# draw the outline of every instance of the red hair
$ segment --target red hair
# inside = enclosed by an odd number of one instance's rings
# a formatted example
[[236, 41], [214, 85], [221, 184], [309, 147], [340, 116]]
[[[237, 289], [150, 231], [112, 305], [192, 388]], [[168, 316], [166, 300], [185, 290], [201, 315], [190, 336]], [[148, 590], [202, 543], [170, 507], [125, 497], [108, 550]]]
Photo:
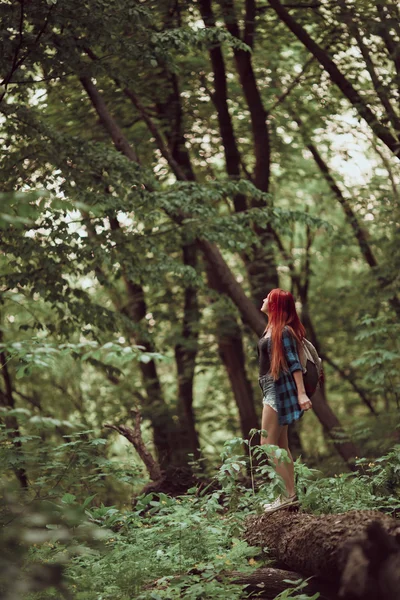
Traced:
[[278, 379], [281, 370], [288, 371], [288, 367], [286, 361], [283, 349], [282, 336], [284, 327], [287, 326], [296, 339], [299, 345], [305, 336], [305, 329], [300, 320], [297, 314], [294, 298], [291, 293], [275, 287], [268, 295], [268, 323], [263, 334], [266, 334], [271, 328], [272, 355], [270, 372], [274, 379]]

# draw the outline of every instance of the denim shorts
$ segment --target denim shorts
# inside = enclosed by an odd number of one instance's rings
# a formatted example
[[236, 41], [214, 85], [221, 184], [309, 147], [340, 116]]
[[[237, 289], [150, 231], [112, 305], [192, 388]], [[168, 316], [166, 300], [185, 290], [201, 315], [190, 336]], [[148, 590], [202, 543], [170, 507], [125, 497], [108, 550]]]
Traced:
[[276, 393], [275, 386], [275, 382], [271, 375], [267, 374], [260, 377], [258, 381], [263, 394], [262, 403], [271, 406], [277, 413]]

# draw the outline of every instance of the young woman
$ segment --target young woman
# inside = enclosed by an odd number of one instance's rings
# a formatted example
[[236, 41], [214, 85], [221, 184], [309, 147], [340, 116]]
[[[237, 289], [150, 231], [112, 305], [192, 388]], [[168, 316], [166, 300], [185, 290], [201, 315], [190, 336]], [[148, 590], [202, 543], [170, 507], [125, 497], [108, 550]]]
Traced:
[[264, 505], [265, 512], [272, 512], [284, 507], [295, 506], [299, 504], [295, 489], [293, 459], [288, 446], [288, 425], [301, 417], [312, 405], [305, 391], [303, 379], [303, 371], [298, 352], [298, 347], [305, 336], [305, 330], [297, 314], [294, 299], [291, 293], [278, 288], [272, 290], [264, 300], [260, 310], [268, 315], [268, 324], [258, 343], [259, 365], [259, 382], [263, 395], [262, 429], [267, 431], [267, 437], [261, 437], [261, 444], [273, 444], [286, 450], [290, 459], [289, 463], [275, 460], [276, 470], [285, 483], [286, 493], [284, 497], [279, 496], [273, 503]]

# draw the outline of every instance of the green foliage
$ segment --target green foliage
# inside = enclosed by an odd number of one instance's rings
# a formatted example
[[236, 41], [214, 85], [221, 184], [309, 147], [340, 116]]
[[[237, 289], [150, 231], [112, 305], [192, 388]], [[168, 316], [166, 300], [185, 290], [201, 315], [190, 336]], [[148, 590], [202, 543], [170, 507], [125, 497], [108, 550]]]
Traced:
[[[289, 459], [285, 452], [271, 446], [256, 446], [239, 435], [238, 411], [218, 343], [232, 329], [243, 344], [243, 373], [257, 372], [254, 341], [240, 311], [231, 298], [210, 287], [199, 239], [215, 242], [246, 296], [255, 295], [253, 274], [279, 275], [279, 287], [302, 292], [303, 316], [310, 315], [325, 357], [328, 402], [360, 449], [357, 473], [346, 473], [322, 427], [312, 418], [300, 422], [300, 438], [312, 470], [298, 460], [295, 465], [302, 506], [317, 513], [369, 508], [397, 513], [399, 488], [398, 408], [400, 399], [398, 300], [400, 264], [398, 229], [400, 214], [398, 161], [364, 123], [318, 63], [272, 11], [258, 6], [253, 48], [244, 43], [245, 3], [236, 1], [234, 15], [219, 2], [211, 2], [216, 26], [205, 27], [197, 3], [130, 0], [36, 0], [1, 3], [0, 108], [2, 190], [0, 194], [0, 350], [3, 368], [0, 379], [0, 455], [2, 483], [13, 496], [4, 497], [3, 523], [10, 549], [2, 573], [15, 566], [24, 588], [7, 590], [8, 594], [32, 593], [36, 600], [61, 597], [65, 584], [79, 600], [130, 598], [134, 592], [145, 598], [239, 598], [243, 591], [223, 581], [225, 570], [247, 570], [265, 560], [240, 540], [244, 519], [283, 490], [272, 461]], [[355, 0], [351, 5], [326, 3], [317, 10], [296, 11], [294, 17], [323, 45], [388, 131], [396, 120], [398, 100], [395, 65], [384, 38], [393, 35], [391, 5], [366, 0]], [[203, 474], [209, 487], [178, 498], [150, 494], [131, 500], [147, 480], [141, 463], [127, 442], [103, 432], [105, 422], [131, 424], [131, 409], [141, 407], [144, 444], [154, 456], [154, 415], [167, 415], [172, 426], [166, 433], [174, 438], [176, 424], [183, 420], [182, 402], [192, 394], [195, 425], [201, 442]], [[121, 151], [119, 131], [111, 136], [82, 83], [84, 77], [91, 78], [110, 117], [131, 147], [130, 159]], [[261, 105], [256, 126], [243, 79], [237, 71], [238, 61], [250, 59]], [[189, 357], [190, 393], [182, 395], [182, 366], [174, 363], [184, 350]], [[52, 583], [41, 570], [42, 589], [35, 588], [35, 564], [54, 566]], [[304, 598], [302, 582], [280, 596]], [[171, 164], [171, 154], [189, 180], [178, 181]], [[242, 37], [231, 34], [225, 24], [236, 16]], [[318, 166], [310, 148], [318, 150], [331, 179]], [[364, 242], [357, 239], [349, 207], [356, 216]], [[268, 130], [261, 149], [256, 135], [265, 122]], [[264, 191], [257, 188], [259, 175], [271, 174]], [[377, 265], [373, 269], [364, 257], [367, 243]], [[374, 82], [366, 55], [376, 66], [379, 86]], [[230, 119], [235, 145], [225, 142]], [[104, 545], [94, 544], [97, 534], [106, 536]], [[218, 101], [227, 93], [225, 114]], [[28, 490], [17, 488], [26, 474]], [[380, 417], [371, 416], [365, 397]]]
[[[277, 447], [252, 445], [251, 441], [258, 432], [254, 430], [250, 439], [234, 438], [225, 442], [219, 469], [211, 482], [213, 490], [197, 486], [178, 497], [152, 493], [138, 495], [130, 507], [107, 504], [100, 500], [105, 476], [119, 478], [118, 467], [112, 470], [102, 454], [106, 440], [91, 438], [91, 432], [72, 432], [67, 441], [49, 455], [52, 442], [43, 435], [50, 424], [41, 423], [37, 437], [41, 439], [42, 455], [48, 455], [48, 464], [40, 459], [40, 453], [35, 449], [36, 464], [29, 467], [31, 490], [17, 498], [6, 491], [3, 495], [1, 521], [8, 549], [0, 569], [0, 585], [11, 589], [6, 574], [12, 564], [21, 571], [24, 597], [28, 600], [56, 599], [66, 585], [76, 600], [94, 600], [101, 596], [103, 600], [139, 598], [145, 600], [182, 598], [188, 600], [219, 598], [245, 598], [244, 588], [230, 583], [229, 571], [248, 573], [264, 564], [266, 559], [260, 548], [249, 546], [241, 539], [246, 516], [261, 513], [263, 503], [280, 493], [282, 484], [274, 469], [272, 458], [289, 460], [285, 452], [279, 455]], [[358, 462], [359, 471], [326, 478], [298, 460], [295, 465], [298, 492], [302, 507], [317, 514], [350, 510], [377, 509], [392, 513], [400, 510], [400, 446], [396, 445], [388, 454], [368, 464], [363, 459]], [[12, 471], [19, 464], [15, 458], [19, 443], [26, 455], [36, 440], [22, 437], [18, 440], [1, 442], [3, 468]], [[275, 600], [312, 600], [302, 592], [305, 582], [288, 582], [288, 589]], [[47, 580], [43, 575], [40, 591], [35, 586], [32, 574], [42, 567], [55, 576]], [[254, 481], [252, 486], [245, 474], [251, 464]], [[131, 478], [138, 478], [141, 474], [131, 472]], [[250, 463], [249, 447], [253, 458]]]
[[116, 369], [121, 370], [133, 361], [146, 363], [153, 359], [169, 361], [167, 356], [154, 352], [146, 352], [144, 346], [136, 345], [129, 346], [117, 341], [110, 341], [101, 345], [96, 341], [86, 341], [78, 343], [55, 344], [54, 342], [48, 342], [43, 338], [31, 337], [30, 339], [19, 342], [0, 344], [0, 352], [7, 350], [8, 356], [8, 361], [15, 361], [16, 380], [29, 375], [35, 370], [48, 369], [56, 369], [61, 359], [70, 356], [83, 363], [87, 361], [100, 366], [111, 366]]
[[307, 580], [300, 580], [295, 581], [288, 580], [286, 581], [294, 587], [288, 587], [288, 588], [276, 596], [274, 600], [316, 600], [321, 596], [318, 592], [312, 596], [308, 596], [308, 595], [301, 592], [307, 584]]
[[396, 445], [388, 454], [372, 461], [361, 459], [357, 460], [358, 471], [353, 473], [340, 473], [333, 477], [323, 478], [319, 472], [296, 461], [295, 468], [297, 474], [299, 490], [303, 490], [299, 495], [303, 507], [318, 514], [327, 513], [341, 513], [350, 510], [377, 510], [396, 514], [400, 509], [400, 446]]
[[355, 359], [352, 364], [357, 367], [362, 367], [364, 374], [364, 381], [372, 393], [385, 395], [388, 400], [394, 400], [400, 409], [400, 376], [398, 366], [400, 362], [400, 325], [385, 315], [374, 317], [366, 314], [360, 321], [360, 328], [355, 338], [363, 348], [359, 358]]
[[[133, 482], [141, 480], [142, 468], [136, 464], [123, 464], [108, 457], [108, 439], [96, 437], [93, 430], [86, 430], [81, 426], [77, 431], [76, 424], [69, 421], [34, 415], [27, 410], [20, 409], [8, 410], [2, 408], [1, 414], [7, 424], [13, 417], [18, 417], [21, 428], [18, 432], [3, 424], [0, 428], [0, 461], [1, 471], [6, 478], [3, 482], [11, 479], [13, 471], [23, 467], [28, 474], [30, 483], [29, 495], [38, 499], [62, 498], [65, 503], [84, 494], [91, 497], [99, 496], [104, 501], [114, 485], [118, 488], [129, 486], [131, 490]], [[68, 431], [62, 437], [62, 444], [56, 442], [59, 432]], [[21, 434], [21, 430], [26, 430], [27, 434]]]

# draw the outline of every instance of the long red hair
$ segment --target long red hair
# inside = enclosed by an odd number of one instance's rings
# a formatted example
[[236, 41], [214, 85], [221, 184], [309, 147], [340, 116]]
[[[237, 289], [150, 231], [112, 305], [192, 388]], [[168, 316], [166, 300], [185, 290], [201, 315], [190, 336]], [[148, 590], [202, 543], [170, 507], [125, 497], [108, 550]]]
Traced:
[[287, 326], [296, 339], [299, 345], [305, 336], [305, 329], [300, 320], [297, 314], [294, 298], [292, 294], [279, 288], [275, 288], [268, 294], [268, 323], [264, 331], [264, 335], [271, 329], [272, 354], [270, 372], [274, 379], [278, 379], [281, 370], [288, 371], [288, 368], [283, 349], [282, 336], [284, 326]]

